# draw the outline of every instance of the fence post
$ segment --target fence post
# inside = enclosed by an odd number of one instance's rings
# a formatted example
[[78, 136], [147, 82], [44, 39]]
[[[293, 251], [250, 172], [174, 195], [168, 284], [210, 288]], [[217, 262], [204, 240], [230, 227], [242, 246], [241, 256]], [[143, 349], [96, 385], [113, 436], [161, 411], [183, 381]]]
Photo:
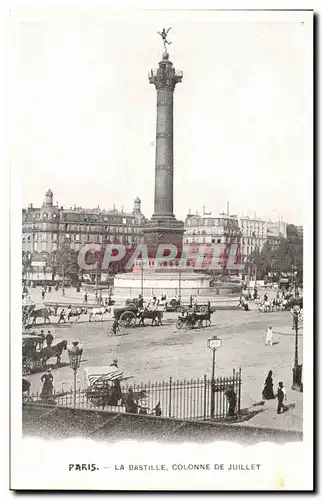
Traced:
[[241, 375], [241, 366], [239, 369], [239, 377], [238, 384], [239, 390], [238, 407], [238, 416], [240, 413], [241, 396], [241, 382], [242, 384]]
[[171, 418], [171, 405], [172, 389], [172, 378], [170, 375], [169, 385], [170, 383], [169, 390], [169, 418]]
[[204, 422], [206, 419], [206, 406], [207, 390], [207, 377], [205, 373], [204, 378]]

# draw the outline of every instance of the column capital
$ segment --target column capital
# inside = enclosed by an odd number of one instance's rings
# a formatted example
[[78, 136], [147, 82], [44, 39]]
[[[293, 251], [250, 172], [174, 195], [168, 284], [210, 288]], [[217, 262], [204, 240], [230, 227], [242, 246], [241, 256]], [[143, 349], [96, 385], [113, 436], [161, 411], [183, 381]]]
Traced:
[[149, 83], [154, 84], [157, 90], [167, 88], [174, 91], [176, 84], [182, 82], [183, 75], [182, 71], [175, 70], [172, 63], [168, 60], [164, 60], [159, 63], [159, 68], [156, 70], [151, 70], [148, 76], [149, 80]]

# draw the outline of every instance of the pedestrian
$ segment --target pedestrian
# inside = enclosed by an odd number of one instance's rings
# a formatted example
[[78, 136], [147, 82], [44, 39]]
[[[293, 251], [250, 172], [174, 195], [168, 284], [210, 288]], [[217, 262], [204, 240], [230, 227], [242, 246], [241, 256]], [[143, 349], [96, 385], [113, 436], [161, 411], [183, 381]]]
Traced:
[[85, 291], [84, 298], [84, 303], [87, 304], [88, 300], [88, 296], [86, 292]]
[[63, 320], [65, 324], [65, 312], [64, 308], [63, 308], [60, 313], [60, 314], [58, 322], [59, 323]]
[[271, 399], [275, 399], [275, 397], [273, 387], [273, 380], [272, 376], [273, 374], [272, 370], [270, 370], [265, 380], [264, 388], [262, 392], [262, 395], [263, 399], [269, 400]]
[[152, 411], [155, 413], [155, 416], [162, 416], [162, 409], [161, 411], [160, 400]]
[[118, 361], [119, 360], [115, 359], [114, 358], [113, 363], [112, 363], [108, 366], [113, 366], [117, 368], [118, 368]]
[[139, 410], [139, 414], [143, 415], [147, 415], [149, 410], [148, 404], [147, 397], [146, 393], [143, 390], [140, 396], [141, 398], [141, 400], [139, 404], [138, 403]]
[[277, 412], [277, 414], [279, 414], [285, 411], [286, 411], [287, 408], [285, 404], [284, 404], [287, 400], [287, 396], [286, 391], [283, 385], [283, 382], [279, 382], [276, 396], [278, 401]]
[[108, 307], [108, 300], [107, 296], [104, 300], [104, 303], [105, 307]]
[[229, 386], [225, 393], [225, 395], [227, 399], [229, 405], [227, 413], [227, 416], [233, 416], [235, 415], [236, 401], [236, 394], [234, 390], [234, 388], [231, 384], [231, 386]]
[[269, 327], [267, 330], [265, 344], [265, 346], [271, 345], [270, 346], [274, 345], [273, 344], [273, 334], [272, 327]]
[[45, 338], [46, 342], [46, 346], [49, 347], [51, 347], [52, 343], [54, 339], [54, 338], [50, 331], [48, 331], [46, 336]]
[[41, 292], [42, 296], [42, 300], [46, 299], [45, 298], [45, 288], [43, 287]]
[[126, 398], [125, 407], [125, 411], [128, 413], [132, 413], [137, 414], [138, 410], [138, 406], [136, 401], [135, 400], [132, 388], [129, 388], [129, 390]]
[[41, 380], [43, 384], [42, 390], [40, 395], [41, 399], [46, 399], [48, 400], [52, 399], [53, 391], [53, 376], [51, 372], [51, 368], [49, 368], [46, 372], [46, 373], [42, 375]]
[[42, 329], [40, 332], [40, 336], [45, 338], [44, 330]]
[[137, 300], [138, 307], [139, 309], [143, 309], [143, 305], [144, 303], [143, 298], [141, 294], [139, 294], [138, 301]]

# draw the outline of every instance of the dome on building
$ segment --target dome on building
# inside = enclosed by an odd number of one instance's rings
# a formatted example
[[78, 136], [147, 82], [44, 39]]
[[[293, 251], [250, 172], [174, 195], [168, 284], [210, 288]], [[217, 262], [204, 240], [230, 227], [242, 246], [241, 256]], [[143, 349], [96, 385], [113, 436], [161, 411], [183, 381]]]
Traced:
[[137, 195], [137, 198], [133, 201], [136, 203], [141, 203], [141, 201], [139, 197]]
[[53, 193], [50, 188], [45, 194], [45, 196], [53, 196]]

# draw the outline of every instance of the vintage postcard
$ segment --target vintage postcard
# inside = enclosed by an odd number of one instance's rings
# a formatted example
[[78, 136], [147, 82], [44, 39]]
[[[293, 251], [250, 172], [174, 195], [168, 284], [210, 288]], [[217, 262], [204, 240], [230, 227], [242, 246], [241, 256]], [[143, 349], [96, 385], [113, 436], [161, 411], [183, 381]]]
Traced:
[[182, 10], [118, 11], [90, 4], [86, 7], [13, 7], [9, 17], [9, 152], [11, 179], [11, 490], [311, 490], [313, 486], [313, 218], [313, 12], [309, 10], [287, 11], [224, 11]]

